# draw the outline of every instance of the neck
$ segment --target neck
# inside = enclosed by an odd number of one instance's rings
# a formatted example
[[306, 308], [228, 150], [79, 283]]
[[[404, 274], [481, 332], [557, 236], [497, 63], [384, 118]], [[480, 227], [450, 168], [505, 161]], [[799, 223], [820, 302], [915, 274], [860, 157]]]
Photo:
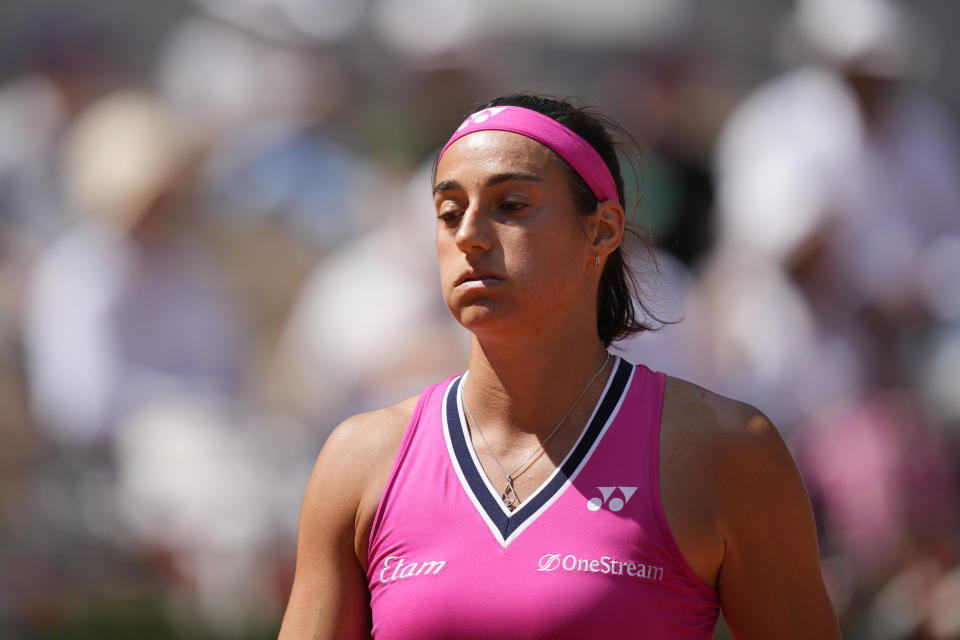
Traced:
[[[520, 345], [491, 344], [474, 336], [472, 343], [469, 374], [464, 392], [465, 400], [482, 423], [485, 431], [500, 440], [533, 435], [539, 438], [546, 437], [605, 361], [608, 354], [599, 339], [560, 342], [527, 339]], [[568, 418], [572, 422], [581, 423], [594, 405], [607, 378], [602, 371], [585, 392]], [[557, 344], [571, 345], [558, 349]]]

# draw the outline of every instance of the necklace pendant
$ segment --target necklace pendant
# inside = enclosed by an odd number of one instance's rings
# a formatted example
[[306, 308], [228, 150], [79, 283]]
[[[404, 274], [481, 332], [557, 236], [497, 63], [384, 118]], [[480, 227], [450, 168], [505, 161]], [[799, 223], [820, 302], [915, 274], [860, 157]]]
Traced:
[[512, 478], [508, 477], [507, 483], [501, 494], [501, 500], [508, 510], [513, 511], [518, 501], [512, 482]]

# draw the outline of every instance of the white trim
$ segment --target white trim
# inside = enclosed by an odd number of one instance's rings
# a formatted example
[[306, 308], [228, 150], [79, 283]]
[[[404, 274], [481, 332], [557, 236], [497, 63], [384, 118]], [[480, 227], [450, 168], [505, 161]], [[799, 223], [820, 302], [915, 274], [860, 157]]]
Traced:
[[[596, 449], [617, 416], [630, 387], [637, 368], [633, 367], [616, 405], [611, 412], [604, 426], [581, 462], [566, 481], [536, 512], [532, 514], [515, 530], [508, 537], [503, 543], [504, 548], [513, 540], [557, 500], [561, 497], [588, 463]], [[617, 370], [619, 356], [605, 388], [586, 425], [589, 425], [606, 394]], [[571, 452], [575, 450], [586, 431], [586, 426], [581, 436], [571, 449]]]
[[509, 517], [511, 513], [503, 503], [500, 493], [496, 491], [480, 463], [471, 438], [465, 414], [463, 400], [463, 392], [469, 372], [468, 369], [461, 378], [461, 382], [458, 388], [457, 399], [457, 407], [462, 433], [473, 463], [488, 490], [505, 515]]
[[[505, 546], [503, 538], [498, 529], [479, 502], [465, 477], [458, 462], [450, 439], [447, 415], [447, 404], [450, 391], [453, 385], [458, 380], [456, 377], [447, 388], [444, 394], [441, 406], [442, 430], [450, 461], [464, 491], [482, 518], [501, 545]], [[461, 380], [460, 388], [462, 388], [462, 381], [466, 373], [458, 379]]]
[[[445, 392], [442, 407], [442, 424], [449, 457], [464, 490], [496, 538], [504, 548], [511, 542], [560, 497], [573, 482], [579, 473], [588, 463], [597, 447], [617, 415], [630, 388], [636, 369], [632, 366], [631, 371], [615, 406], [591, 447], [573, 473], [540, 508], [529, 516], [505, 539], [478, 500], [463, 473], [450, 441], [446, 410], [450, 386]], [[612, 385], [622, 358], [615, 356], [614, 365], [602, 391], [596, 402], [588, 419], [584, 424], [576, 441], [570, 448], [564, 458], [545, 481], [525, 500], [526, 504], [533, 499], [552, 482], [581, 443]], [[469, 370], [461, 376], [457, 394], [457, 409], [463, 435], [474, 466], [490, 493], [508, 519], [512, 513], [505, 506], [480, 464], [470, 436], [463, 408], [462, 394]]]

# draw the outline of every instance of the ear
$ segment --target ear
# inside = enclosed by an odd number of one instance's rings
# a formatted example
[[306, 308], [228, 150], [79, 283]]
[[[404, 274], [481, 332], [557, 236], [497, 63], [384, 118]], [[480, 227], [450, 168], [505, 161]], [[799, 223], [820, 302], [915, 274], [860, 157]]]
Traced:
[[617, 249], [621, 244], [625, 229], [625, 214], [622, 206], [614, 200], [608, 200], [597, 205], [597, 210], [594, 214], [596, 223], [592, 227], [592, 244], [600, 257], [604, 258]]

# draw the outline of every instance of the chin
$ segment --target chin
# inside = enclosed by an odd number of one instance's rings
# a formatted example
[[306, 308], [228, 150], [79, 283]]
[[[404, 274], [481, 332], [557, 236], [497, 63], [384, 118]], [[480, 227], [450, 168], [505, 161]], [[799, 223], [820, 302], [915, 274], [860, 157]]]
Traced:
[[490, 304], [486, 301], [478, 301], [468, 304], [450, 308], [451, 312], [456, 320], [465, 328], [475, 334], [501, 330], [508, 330], [512, 326], [516, 326], [516, 317], [497, 305]]

